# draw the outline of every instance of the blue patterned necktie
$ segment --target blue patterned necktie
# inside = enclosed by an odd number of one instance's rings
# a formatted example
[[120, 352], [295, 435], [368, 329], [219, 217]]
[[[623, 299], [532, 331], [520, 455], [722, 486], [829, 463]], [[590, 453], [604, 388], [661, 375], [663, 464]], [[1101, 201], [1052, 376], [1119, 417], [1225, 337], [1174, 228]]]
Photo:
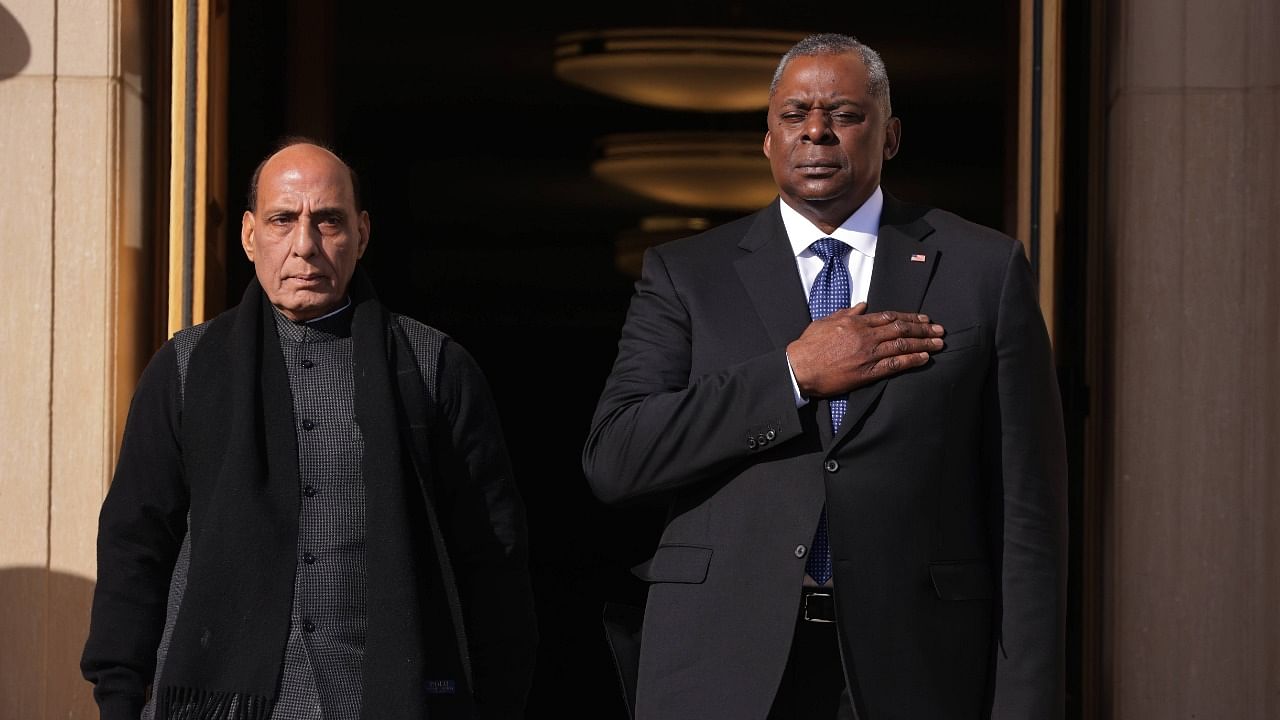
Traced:
[[[836, 311], [850, 306], [851, 294], [851, 279], [845, 259], [850, 250], [849, 246], [833, 238], [823, 238], [813, 243], [810, 247], [824, 262], [824, 266], [815, 280], [809, 295], [810, 318], [815, 321]], [[805, 571], [820, 584], [825, 584], [832, 574], [827, 518], [824, 506], [806, 562]], [[838, 432], [847, 404], [847, 398], [829, 398], [830, 411], [833, 433]]]

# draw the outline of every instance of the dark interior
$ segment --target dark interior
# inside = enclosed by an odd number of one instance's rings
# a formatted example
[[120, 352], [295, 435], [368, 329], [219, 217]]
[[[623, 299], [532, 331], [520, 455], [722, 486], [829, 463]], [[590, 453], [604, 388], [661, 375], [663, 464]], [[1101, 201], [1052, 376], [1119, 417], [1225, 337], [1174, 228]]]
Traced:
[[661, 508], [608, 509], [592, 497], [581, 474], [579, 455], [598, 393], [611, 367], [633, 280], [613, 267], [613, 238], [645, 216], [677, 210], [605, 185], [589, 175], [598, 137], [609, 133], [687, 130], [764, 131], [764, 112], [708, 114], [644, 108], [570, 86], [553, 76], [555, 37], [563, 32], [624, 27], [744, 27], [851, 33], [883, 54], [891, 79], [894, 111], [903, 121], [902, 150], [887, 166], [883, 187], [901, 199], [937, 205], [1011, 233], [1017, 65], [1016, 3], [856, 3], [798, 7], [759, 2], [648, 2], [592, 6], [582, 10], [546, 3], [511, 8], [463, 4], [449, 9], [452, 22], [417, 5], [337, 0], [296, 0], [286, 3], [231, 3], [228, 132], [231, 213], [226, 296], [238, 299], [252, 270], [238, 249], [238, 219], [249, 174], [282, 135], [302, 133], [330, 142], [359, 171], [374, 230], [364, 263], [386, 305], [450, 333], [474, 354], [492, 384], [529, 518], [532, 568], [542, 640], [528, 717], [625, 718], [600, 620], [604, 600], [641, 601], [644, 589], [627, 572], [652, 551]]

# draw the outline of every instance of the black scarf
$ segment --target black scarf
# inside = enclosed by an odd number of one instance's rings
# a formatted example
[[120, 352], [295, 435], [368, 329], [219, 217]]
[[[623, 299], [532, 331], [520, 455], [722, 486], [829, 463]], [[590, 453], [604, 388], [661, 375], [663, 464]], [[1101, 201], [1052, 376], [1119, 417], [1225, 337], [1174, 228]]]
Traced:
[[[296, 567], [299, 499], [296, 428], [288, 379], [271, 307], [256, 280], [251, 282], [239, 305], [211, 321], [192, 354], [185, 385], [181, 437], [185, 475], [190, 494], [191, 561], [185, 590], [156, 697], [157, 718], [224, 718], [264, 720], [271, 715], [289, 630]], [[368, 630], [363, 671], [363, 718], [438, 717], [469, 717], [471, 707], [470, 670], [455, 583], [435, 513], [429, 466], [432, 410], [408, 339], [377, 300], [359, 269], [351, 282], [355, 418], [364, 438], [363, 475], [367, 507]]]

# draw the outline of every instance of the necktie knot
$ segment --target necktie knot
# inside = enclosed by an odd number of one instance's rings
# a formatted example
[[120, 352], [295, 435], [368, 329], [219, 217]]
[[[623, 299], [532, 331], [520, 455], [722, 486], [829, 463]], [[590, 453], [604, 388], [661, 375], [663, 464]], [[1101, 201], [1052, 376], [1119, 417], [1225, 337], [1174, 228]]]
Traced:
[[811, 319], [816, 320], [826, 316], [837, 310], [849, 307], [851, 298], [851, 281], [849, 272], [844, 260], [851, 250], [850, 246], [833, 238], [827, 237], [814, 242], [809, 246], [825, 263], [815, 279], [810, 291], [809, 302]]
[[842, 258], [850, 252], [851, 248], [846, 244], [834, 238], [826, 237], [813, 242], [810, 247], [825, 263], [829, 262], [833, 258]]

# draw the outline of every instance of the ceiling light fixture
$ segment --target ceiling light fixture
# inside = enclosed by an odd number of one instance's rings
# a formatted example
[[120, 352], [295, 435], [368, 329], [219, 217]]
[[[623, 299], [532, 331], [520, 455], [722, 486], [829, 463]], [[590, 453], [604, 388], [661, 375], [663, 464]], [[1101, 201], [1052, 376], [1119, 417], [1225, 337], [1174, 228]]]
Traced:
[[748, 212], [770, 203], [777, 193], [768, 162], [762, 151], [762, 133], [672, 133], [608, 135], [600, 140], [601, 155], [592, 166], [592, 173], [598, 178], [654, 200], [692, 208]]
[[761, 110], [768, 106], [768, 85], [779, 59], [803, 34], [774, 30], [705, 28], [637, 28], [576, 32], [558, 36], [555, 54], [555, 72], [562, 80], [624, 101], [663, 108], [709, 112], [735, 112]]

